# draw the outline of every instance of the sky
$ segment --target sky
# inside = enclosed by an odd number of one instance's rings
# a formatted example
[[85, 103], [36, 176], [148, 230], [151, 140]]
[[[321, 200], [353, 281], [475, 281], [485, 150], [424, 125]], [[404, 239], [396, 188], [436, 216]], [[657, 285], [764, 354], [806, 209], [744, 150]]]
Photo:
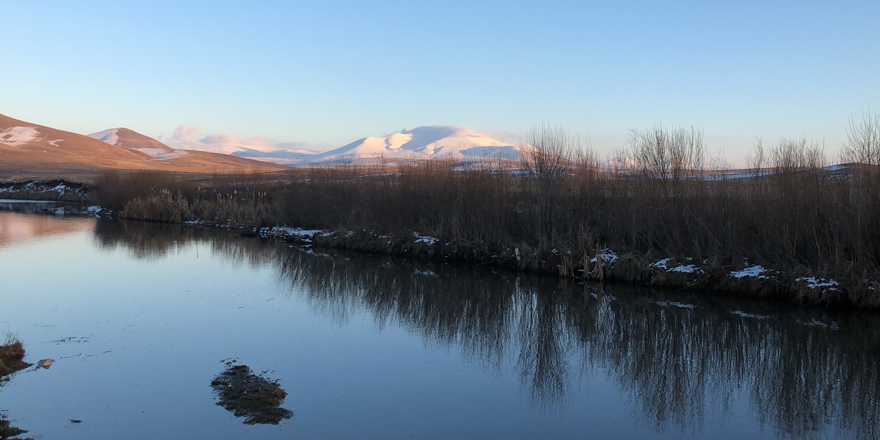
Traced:
[[254, 137], [327, 151], [369, 135], [379, 136], [424, 125], [460, 125], [523, 137], [535, 124], [552, 124], [588, 140], [601, 154], [623, 146], [630, 130], [658, 124], [702, 128], [710, 151], [722, 151], [728, 161], [739, 162], [758, 137], [771, 144], [784, 137], [823, 141], [834, 152], [845, 139], [848, 119], [880, 108], [880, 3], [876, 1], [552, 1], [161, 1], [148, 2], [0, 0], [4, 18], [0, 31], [0, 113], [26, 121], [85, 134], [122, 126], [156, 137], [170, 137], [179, 126], [196, 127], [203, 133]]

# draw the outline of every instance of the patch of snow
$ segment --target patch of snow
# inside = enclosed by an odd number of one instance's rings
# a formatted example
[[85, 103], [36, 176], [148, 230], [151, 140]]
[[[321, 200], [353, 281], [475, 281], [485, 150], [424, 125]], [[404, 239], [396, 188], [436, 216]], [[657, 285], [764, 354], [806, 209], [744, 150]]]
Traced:
[[751, 314], [741, 311], [736, 310], [738, 311], [732, 311], [729, 313], [742, 317], [746, 318], [761, 319], [765, 319], [770, 317], [767, 315], [761, 315]]
[[765, 279], [769, 277], [763, 274], [766, 272], [766, 269], [759, 265], [755, 265], [738, 271], [732, 271], [730, 275], [735, 278], [740, 279], [746, 277], [753, 277], [761, 279]]
[[688, 274], [703, 273], [702, 269], [695, 265], [681, 265], [667, 270], [667, 272], [690, 273]]
[[673, 259], [669, 258], [668, 258], [657, 261], [650, 266], [663, 270], [667, 270], [667, 264]]
[[427, 276], [438, 276], [436, 273], [431, 270], [420, 270], [416, 269], [415, 272], [417, 274]]
[[827, 290], [838, 290], [839, 283], [834, 280], [827, 280], [823, 278], [807, 277], [796, 278], [796, 281], [801, 282], [806, 282], [808, 287], [811, 289], [823, 288], [827, 288]]
[[41, 137], [36, 127], [10, 127], [0, 133], [0, 143], [15, 147], [23, 146], [30, 142], [36, 141]]
[[139, 148], [135, 150], [137, 150], [147, 154], [161, 160], [170, 159], [186, 155], [189, 153], [183, 150], [170, 150], [158, 148]]
[[415, 243], [417, 243], [421, 242], [426, 243], [430, 246], [438, 242], [440, 240], [439, 239], [429, 236], [424, 236], [417, 233], [419, 232], [414, 232], [413, 234], [416, 238]]
[[[617, 254], [609, 249], [602, 249], [599, 253], [604, 263], [611, 265], [619, 258]], [[590, 261], [592, 263], [596, 263], [598, 258], [593, 257]]]
[[117, 133], [119, 128], [114, 128], [91, 134], [88, 136], [93, 138], [112, 145], [117, 145], [119, 138]]
[[283, 236], [291, 236], [306, 237], [311, 239], [314, 235], [325, 232], [322, 230], [308, 230], [300, 228], [283, 227], [279, 226], [278, 227], [274, 227], [269, 230], [270, 235]]
[[669, 267], [669, 263], [673, 260], [671, 258], [668, 258], [657, 261], [650, 266], [668, 272], [685, 273], [692, 274], [699, 273], [703, 273], [702, 269], [695, 265], [681, 265], [673, 267]]

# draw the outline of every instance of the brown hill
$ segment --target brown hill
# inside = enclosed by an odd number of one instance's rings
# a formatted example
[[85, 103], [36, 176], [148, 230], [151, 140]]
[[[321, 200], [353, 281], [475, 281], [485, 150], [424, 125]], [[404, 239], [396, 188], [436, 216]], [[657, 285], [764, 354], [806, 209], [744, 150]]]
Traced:
[[249, 172], [256, 168], [260, 171], [275, 171], [287, 169], [285, 166], [223, 154], [192, 150], [175, 149], [155, 139], [126, 128], [115, 128], [92, 134], [88, 136], [129, 150], [150, 155], [152, 161], [162, 161], [164, 165], [204, 172], [208, 168], [217, 168], [231, 172]]
[[92, 134], [88, 136], [96, 139], [131, 150], [151, 149], [169, 152], [173, 151], [173, 149], [157, 140], [126, 128], [115, 128]]
[[58, 174], [106, 170], [154, 170], [187, 173], [245, 173], [279, 171], [287, 168], [279, 165], [226, 155], [188, 150], [175, 150], [156, 140], [127, 129], [116, 129], [118, 139], [115, 145], [88, 136], [21, 121], [0, 114], [0, 172], [7, 174]]

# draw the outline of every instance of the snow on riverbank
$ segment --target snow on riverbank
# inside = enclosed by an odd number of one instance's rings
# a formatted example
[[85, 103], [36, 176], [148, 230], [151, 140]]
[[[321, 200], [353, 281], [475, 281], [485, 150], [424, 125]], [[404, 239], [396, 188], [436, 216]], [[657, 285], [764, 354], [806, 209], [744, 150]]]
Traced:
[[696, 265], [690, 264], [684, 265], [680, 265], [669, 267], [672, 258], [668, 258], [657, 261], [650, 266], [662, 271], [674, 273], [693, 274], [700, 274], [704, 273], [702, 269]]
[[731, 272], [730, 276], [734, 278], [741, 279], [747, 277], [751, 277], [761, 279], [766, 279], [769, 277], [767, 275], [763, 275], [768, 271], [760, 265], [756, 265], [740, 270]]
[[46, 200], [85, 201], [86, 195], [83, 185], [60, 180], [54, 181], [34, 181], [12, 182], [0, 183], [0, 197], [7, 198], [37, 199]]
[[794, 281], [806, 283], [807, 287], [811, 289], [819, 289], [834, 290], [838, 290], [839, 284], [836, 280], [828, 280], [823, 278], [809, 277], [802, 277], [797, 279]]

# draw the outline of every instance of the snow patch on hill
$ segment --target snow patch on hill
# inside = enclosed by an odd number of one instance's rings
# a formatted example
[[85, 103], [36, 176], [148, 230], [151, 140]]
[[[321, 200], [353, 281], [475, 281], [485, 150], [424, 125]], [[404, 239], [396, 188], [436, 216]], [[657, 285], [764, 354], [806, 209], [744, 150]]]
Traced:
[[184, 150], [172, 150], [156, 148], [137, 148], [137, 150], [161, 160], [170, 159], [186, 155], [189, 153]]
[[15, 147], [19, 147], [38, 140], [40, 139], [40, 134], [36, 128], [37, 127], [10, 127], [1, 132], [0, 133], [0, 143]]
[[117, 134], [118, 129], [114, 128], [95, 133], [88, 135], [91, 137], [112, 145], [116, 145], [119, 141], [118, 132]]

